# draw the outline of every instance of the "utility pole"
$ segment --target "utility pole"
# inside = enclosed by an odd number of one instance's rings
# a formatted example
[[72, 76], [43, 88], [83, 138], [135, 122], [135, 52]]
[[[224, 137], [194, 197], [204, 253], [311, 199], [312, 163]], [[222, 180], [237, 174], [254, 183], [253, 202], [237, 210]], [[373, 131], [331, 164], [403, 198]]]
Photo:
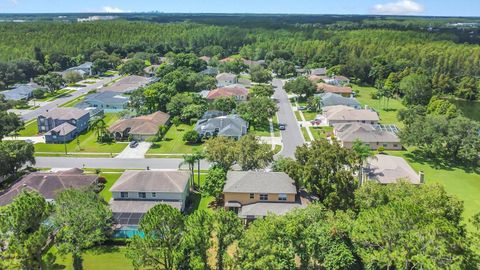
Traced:
[[63, 141], [64, 143], [65, 155], [69, 154], [67, 152], [67, 148], [65, 136], [65, 132], [63, 127], [62, 126], [63, 136]]

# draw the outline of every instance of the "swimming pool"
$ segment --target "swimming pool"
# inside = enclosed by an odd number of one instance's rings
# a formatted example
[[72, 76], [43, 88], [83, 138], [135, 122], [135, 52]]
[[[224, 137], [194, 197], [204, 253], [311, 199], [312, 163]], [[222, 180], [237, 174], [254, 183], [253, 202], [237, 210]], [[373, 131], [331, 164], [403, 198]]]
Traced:
[[144, 233], [140, 231], [139, 231], [137, 226], [123, 226], [119, 229], [115, 230], [112, 236], [114, 237], [112, 238], [131, 238], [136, 235], [137, 235], [143, 238], [144, 237]]

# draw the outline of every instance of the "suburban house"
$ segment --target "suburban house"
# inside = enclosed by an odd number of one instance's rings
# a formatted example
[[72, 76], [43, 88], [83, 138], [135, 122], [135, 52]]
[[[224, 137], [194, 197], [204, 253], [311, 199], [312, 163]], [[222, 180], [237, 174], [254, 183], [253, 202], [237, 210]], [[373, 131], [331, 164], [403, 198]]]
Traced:
[[203, 70], [199, 73], [201, 74], [213, 76], [216, 76], [219, 72], [218, 68], [209, 66], [207, 66], [206, 69]]
[[108, 92], [100, 92], [87, 95], [83, 101], [74, 107], [81, 108], [89, 108], [87, 107], [99, 108], [106, 112], [118, 112], [122, 111], [126, 109], [129, 101], [129, 97], [121, 94], [117, 92], [112, 92], [106, 91]]
[[311, 81], [315, 83], [321, 82], [325, 82], [323, 81], [327, 79], [330, 77], [323, 75], [310, 75], [309, 74], [308, 79]]
[[151, 83], [152, 82], [152, 78], [134, 75], [130, 75], [123, 78], [115, 82], [111, 85], [102, 88], [101, 91], [106, 92], [128, 93], [130, 93], [141, 87], [143, 87]]
[[237, 75], [230, 73], [221, 73], [217, 75], [216, 74], [217, 85], [218, 87], [222, 87], [234, 84], [238, 83], [237, 82]]
[[310, 75], [323, 76], [325, 76], [327, 73], [327, 68], [325, 67], [323, 68], [315, 68], [310, 70]]
[[231, 85], [219, 88], [218, 88], [208, 92], [207, 96], [206, 97], [207, 100], [212, 101], [216, 99], [223, 98], [233, 97], [236, 101], [246, 101], [248, 97], [248, 91], [244, 86], [240, 85]]
[[316, 94], [314, 95], [320, 97], [321, 101], [321, 105], [322, 109], [324, 107], [342, 105], [352, 107], [358, 109], [362, 108], [361, 107], [360, 103], [354, 98], [350, 97], [345, 97], [338, 94], [332, 93], [319, 93], [321, 94]]
[[226, 116], [221, 116], [212, 118], [204, 119], [199, 120], [196, 125], [195, 129], [199, 134], [201, 136], [207, 138], [218, 136], [227, 137], [237, 139], [239, 139], [247, 133], [248, 129], [248, 123], [238, 115], [230, 115]]
[[339, 86], [329, 84], [325, 83], [318, 83], [317, 86], [317, 92], [332, 93], [338, 94], [343, 96], [346, 97], [350, 97], [353, 95], [353, 91], [351, 87]]
[[159, 111], [148, 115], [145, 115], [127, 119], [123, 119], [119, 120], [107, 129], [117, 141], [129, 140], [129, 136], [130, 137], [136, 140], [142, 141], [152, 136], [156, 135], [158, 131], [160, 126], [169, 125], [170, 114]]
[[111, 209], [113, 213], [114, 219], [119, 226], [137, 226], [143, 215], [150, 209], [158, 204], [166, 204], [181, 211], [185, 209], [186, 200], [189, 192], [189, 188], [190, 173], [177, 171], [126, 170], [109, 190], [112, 194], [112, 198], [109, 203]]
[[294, 209], [304, 207], [297, 197], [297, 190], [294, 180], [289, 177], [286, 173], [279, 172], [243, 171], [228, 171], [227, 178], [223, 191], [223, 196], [225, 204], [225, 208], [238, 214], [240, 218], [247, 220], [251, 220], [264, 217], [270, 214], [281, 215], [285, 214]]
[[53, 201], [58, 193], [66, 189], [71, 188], [79, 189], [86, 188], [96, 183], [98, 179], [98, 175], [92, 174], [84, 174], [82, 169], [75, 168], [70, 170], [55, 172], [33, 172], [25, 176], [19, 181], [7, 189], [4, 193], [0, 195], [0, 206], [6, 205], [12, 202], [14, 198], [24, 190], [31, 191], [35, 191], [42, 195], [47, 201]]
[[226, 116], [227, 114], [226, 112], [215, 110], [209, 110], [205, 112], [201, 118], [201, 120], [205, 120], [222, 116]]
[[93, 64], [92, 62], [86, 62], [78, 66], [70, 68], [64, 71], [63, 74], [64, 75], [68, 72], [76, 72], [82, 76], [83, 77], [90, 76], [94, 75], [93, 68], [92, 70]]
[[77, 137], [77, 135], [84, 131], [88, 128], [90, 117], [89, 111], [76, 108], [57, 108], [46, 112], [39, 115], [37, 119], [38, 130], [40, 133], [44, 133], [45, 141], [47, 143], [61, 143], [68, 142]]
[[44, 88], [35, 83], [31, 82], [32, 83], [22, 84], [16, 84], [13, 89], [1, 92], [0, 93], [0, 94], [4, 96], [6, 100], [27, 100], [33, 97], [33, 91], [36, 89], [40, 89]]
[[372, 157], [367, 160], [367, 166], [364, 170], [365, 172], [362, 181], [368, 180], [375, 181], [382, 184], [396, 183], [399, 180], [406, 180], [414, 184], [419, 184], [424, 183], [424, 173], [422, 172], [416, 173], [404, 159], [400, 157], [379, 154]]
[[356, 140], [359, 140], [370, 147], [372, 150], [376, 150], [380, 147], [382, 147], [386, 150], [402, 150], [402, 145], [398, 136], [392, 132], [386, 131], [381, 130], [374, 127], [374, 125], [355, 122], [353, 123], [347, 123], [335, 124], [333, 132], [336, 138], [339, 142], [342, 147], [347, 148], [351, 148]]
[[331, 125], [343, 123], [349, 123], [356, 122], [369, 124], [373, 125], [378, 124], [379, 120], [378, 114], [374, 111], [366, 109], [356, 109], [348, 106], [340, 105], [335, 106], [329, 106], [323, 108], [323, 116], [325, 119], [327, 125]]
[[342, 86], [350, 83], [350, 79], [344, 76], [338, 76], [334, 75], [331, 77], [323, 79], [324, 82], [328, 84], [339, 86]]

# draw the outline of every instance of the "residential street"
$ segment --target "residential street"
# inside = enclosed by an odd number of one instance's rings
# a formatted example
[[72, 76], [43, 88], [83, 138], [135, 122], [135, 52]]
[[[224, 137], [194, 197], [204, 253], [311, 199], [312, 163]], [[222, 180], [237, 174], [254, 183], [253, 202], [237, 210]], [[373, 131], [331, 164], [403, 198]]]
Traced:
[[72, 93], [67, 96], [56, 99], [48, 103], [43, 106], [32, 111], [22, 115], [22, 120], [26, 122], [36, 118], [42, 113], [46, 111], [57, 107], [67, 102], [87, 93], [88, 92], [103, 86], [103, 85], [112, 81], [113, 80], [117, 79], [120, 75], [115, 75], [111, 77], [104, 78], [93, 84], [89, 84], [82, 88]]
[[[160, 158], [138, 159], [99, 158], [65, 157], [36, 157], [36, 163], [35, 167], [40, 168], [87, 168], [122, 169], [145, 169], [148, 167], [152, 169], [173, 170], [177, 170], [183, 159]], [[209, 166], [208, 162], [201, 162], [201, 169], [208, 169]], [[183, 166], [184, 170], [189, 166]]]
[[280, 79], [275, 79], [271, 82], [275, 88], [274, 98], [278, 101], [278, 105], [279, 109], [277, 114], [279, 123], [286, 125], [286, 129], [281, 132], [283, 147], [282, 151], [277, 155], [294, 158], [294, 154], [297, 147], [304, 144], [305, 142], [291, 106], [286, 92], [283, 88], [283, 83]]

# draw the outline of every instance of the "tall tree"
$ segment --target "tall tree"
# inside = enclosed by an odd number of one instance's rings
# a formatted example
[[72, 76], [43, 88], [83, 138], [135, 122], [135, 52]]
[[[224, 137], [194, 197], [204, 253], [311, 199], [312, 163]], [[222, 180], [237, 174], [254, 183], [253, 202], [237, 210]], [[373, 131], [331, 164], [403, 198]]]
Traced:
[[260, 65], [254, 65], [250, 67], [250, 72], [251, 78], [253, 82], [262, 83], [267, 83], [271, 81], [272, 80], [272, 76], [271, 72]]
[[216, 253], [216, 269], [221, 270], [225, 269], [225, 262], [228, 257], [227, 249], [236, 241], [242, 237], [243, 231], [243, 226], [241, 221], [235, 213], [221, 209], [215, 212], [213, 225], [214, 231], [216, 238], [217, 243], [216, 244], [217, 248]]
[[353, 151], [355, 155], [356, 163], [359, 173], [359, 178], [360, 184], [362, 184], [363, 178], [364, 168], [366, 167], [367, 159], [373, 156], [374, 155], [370, 148], [371, 147], [358, 139], [356, 140], [355, 140], [352, 146], [352, 151]]
[[214, 197], [217, 203], [219, 202], [223, 193], [223, 189], [226, 182], [226, 172], [221, 168], [217, 167], [213, 167], [209, 169], [209, 170], [205, 180], [205, 184], [202, 190], [203, 193], [209, 196], [210, 196]]
[[259, 125], [267, 123], [269, 118], [273, 117], [278, 110], [276, 103], [268, 97], [259, 96], [261, 97], [253, 97], [249, 99], [249, 101], [241, 103], [237, 107], [237, 111], [240, 116], [251, 124], [255, 125]]
[[0, 164], [3, 164], [0, 167], [0, 175], [5, 176], [11, 175], [15, 175], [19, 169], [23, 167], [25, 164], [29, 163], [35, 165], [34, 148], [33, 144], [23, 141], [4, 141], [0, 143]]
[[0, 141], [6, 136], [12, 133], [15, 133], [19, 131], [24, 128], [24, 124], [22, 120], [16, 114], [12, 112], [0, 111]]
[[247, 134], [240, 139], [237, 143], [237, 162], [241, 167], [243, 171], [263, 169], [267, 167], [273, 160], [273, 152], [270, 145], [266, 144], [262, 144], [256, 136], [252, 134]]
[[426, 75], [416, 74], [412, 74], [407, 76], [401, 80], [399, 89], [404, 96], [402, 101], [407, 105], [427, 105], [432, 97], [432, 92], [430, 79]]
[[317, 90], [317, 86], [306, 77], [302, 76], [295, 79], [286, 83], [284, 87], [287, 92], [293, 93], [298, 95], [301, 97], [309, 97], [313, 95]]
[[50, 92], [53, 93], [58, 90], [63, 86], [65, 82], [60, 74], [51, 72], [45, 75], [38, 76], [35, 80], [38, 84], [42, 86], [47, 87]]
[[189, 269], [201, 269], [206, 270], [210, 269], [209, 262], [209, 249], [212, 248], [213, 215], [211, 213], [204, 210], [199, 210], [186, 217], [185, 224], [185, 230], [182, 236], [181, 245], [184, 250], [189, 254]]
[[225, 171], [228, 171], [236, 162], [236, 143], [234, 140], [224, 137], [217, 137], [209, 139], [205, 143], [205, 156], [207, 160], [215, 164], [221, 168]]

